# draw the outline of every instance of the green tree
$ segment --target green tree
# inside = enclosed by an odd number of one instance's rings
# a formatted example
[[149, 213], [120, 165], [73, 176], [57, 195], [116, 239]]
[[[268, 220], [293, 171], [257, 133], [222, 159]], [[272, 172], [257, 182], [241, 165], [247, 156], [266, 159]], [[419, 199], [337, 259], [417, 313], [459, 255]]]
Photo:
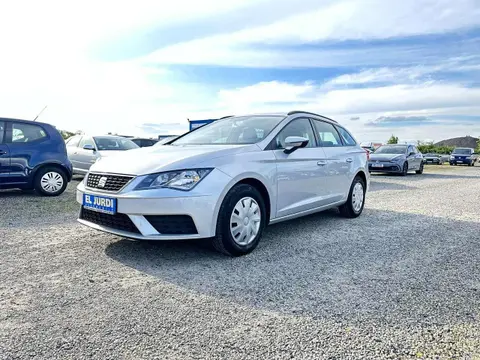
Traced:
[[397, 137], [392, 134], [392, 135], [388, 141], [387, 140], [387, 144], [398, 144], [398, 137]]
[[480, 153], [480, 137], [477, 141], [477, 146], [475, 150], [476, 153]]
[[64, 140], [65, 140], [75, 135], [73, 132], [65, 131], [67, 130], [60, 130], [60, 134], [61, 134]]

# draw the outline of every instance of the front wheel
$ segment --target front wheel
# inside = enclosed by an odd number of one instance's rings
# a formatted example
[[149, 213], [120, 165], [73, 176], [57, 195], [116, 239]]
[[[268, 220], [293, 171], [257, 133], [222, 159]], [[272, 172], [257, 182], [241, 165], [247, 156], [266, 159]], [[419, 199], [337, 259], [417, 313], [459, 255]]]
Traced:
[[416, 170], [416, 174], [423, 174], [424, 166], [422, 162], [419, 169], [420, 170]]
[[346, 203], [339, 207], [340, 213], [343, 216], [349, 218], [356, 218], [362, 213], [364, 206], [365, 201], [366, 185], [364, 181], [360, 176], [356, 176], [353, 181], [350, 189], [348, 198]]
[[406, 161], [403, 166], [401, 175], [403, 176], [407, 176], [408, 174], [408, 164]]
[[238, 184], [231, 189], [227, 194], [220, 208], [217, 221], [216, 234], [212, 241], [213, 247], [218, 251], [231, 256], [241, 256], [249, 253], [257, 247], [267, 222], [267, 216], [266, 207], [262, 196], [256, 188], [247, 184]]
[[67, 186], [68, 181], [65, 172], [55, 167], [47, 167], [39, 170], [35, 177], [34, 183], [34, 187], [35, 191], [42, 195], [47, 196], [57, 196], [63, 193]]

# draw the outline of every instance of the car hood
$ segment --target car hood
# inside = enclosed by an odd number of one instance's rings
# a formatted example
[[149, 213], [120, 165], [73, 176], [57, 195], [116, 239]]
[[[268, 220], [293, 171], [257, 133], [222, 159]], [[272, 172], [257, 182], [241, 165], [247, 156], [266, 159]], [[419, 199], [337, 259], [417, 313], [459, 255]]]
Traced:
[[399, 154], [379, 154], [371, 153], [370, 156], [370, 161], [378, 161], [376, 160], [383, 161], [387, 161], [395, 159], [405, 158], [405, 155]]
[[98, 172], [137, 175], [143, 175], [165, 171], [192, 168], [203, 165], [201, 164], [215, 158], [247, 151], [260, 150], [256, 145], [199, 145], [195, 146], [191, 145], [173, 146], [166, 145], [155, 147], [147, 147], [120, 152], [114, 156], [108, 156], [97, 161], [89, 170], [93, 172]]

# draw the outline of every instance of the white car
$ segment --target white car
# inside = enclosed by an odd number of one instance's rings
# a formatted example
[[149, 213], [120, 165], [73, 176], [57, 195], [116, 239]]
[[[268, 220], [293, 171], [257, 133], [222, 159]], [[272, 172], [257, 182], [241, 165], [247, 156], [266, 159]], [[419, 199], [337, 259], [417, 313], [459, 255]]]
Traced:
[[352, 218], [359, 216], [362, 212], [369, 181], [367, 155], [348, 131], [334, 120], [312, 113], [293, 111], [285, 114], [268, 114], [228, 117], [194, 130], [179, 137], [169, 145], [130, 150], [120, 156], [103, 158], [95, 163], [77, 190], [77, 201], [82, 205], [79, 218], [79, 222], [95, 229], [133, 239], [158, 240], [212, 238], [214, 247], [225, 254], [237, 256], [249, 253], [257, 246], [266, 225], [337, 207], [342, 215]]

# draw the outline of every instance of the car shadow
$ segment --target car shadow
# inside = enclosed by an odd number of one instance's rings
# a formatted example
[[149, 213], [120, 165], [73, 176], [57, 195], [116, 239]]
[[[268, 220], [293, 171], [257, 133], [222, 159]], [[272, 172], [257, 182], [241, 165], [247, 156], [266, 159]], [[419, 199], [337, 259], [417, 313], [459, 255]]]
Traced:
[[378, 182], [374, 180], [376, 179], [371, 179], [369, 190], [369, 192], [373, 192], [391, 190], [395, 191], [396, 190], [413, 190], [417, 189], [417, 187], [409, 185], [399, 183], [383, 182]]
[[478, 235], [480, 231], [480, 223], [456, 221], [450, 219], [406, 213], [365, 209], [364, 215], [356, 219], [342, 219], [334, 210], [268, 227], [257, 249], [249, 255], [236, 258], [226, 257], [211, 250], [206, 241], [152, 242], [121, 240], [110, 244], [105, 250], [107, 255], [118, 262], [161, 280], [195, 292], [263, 309], [351, 323], [373, 320], [395, 324], [400, 320], [413, 323], [443, 324], [455, 319], [461, 322], [475, 320], [475, 310], [480, 302]]

